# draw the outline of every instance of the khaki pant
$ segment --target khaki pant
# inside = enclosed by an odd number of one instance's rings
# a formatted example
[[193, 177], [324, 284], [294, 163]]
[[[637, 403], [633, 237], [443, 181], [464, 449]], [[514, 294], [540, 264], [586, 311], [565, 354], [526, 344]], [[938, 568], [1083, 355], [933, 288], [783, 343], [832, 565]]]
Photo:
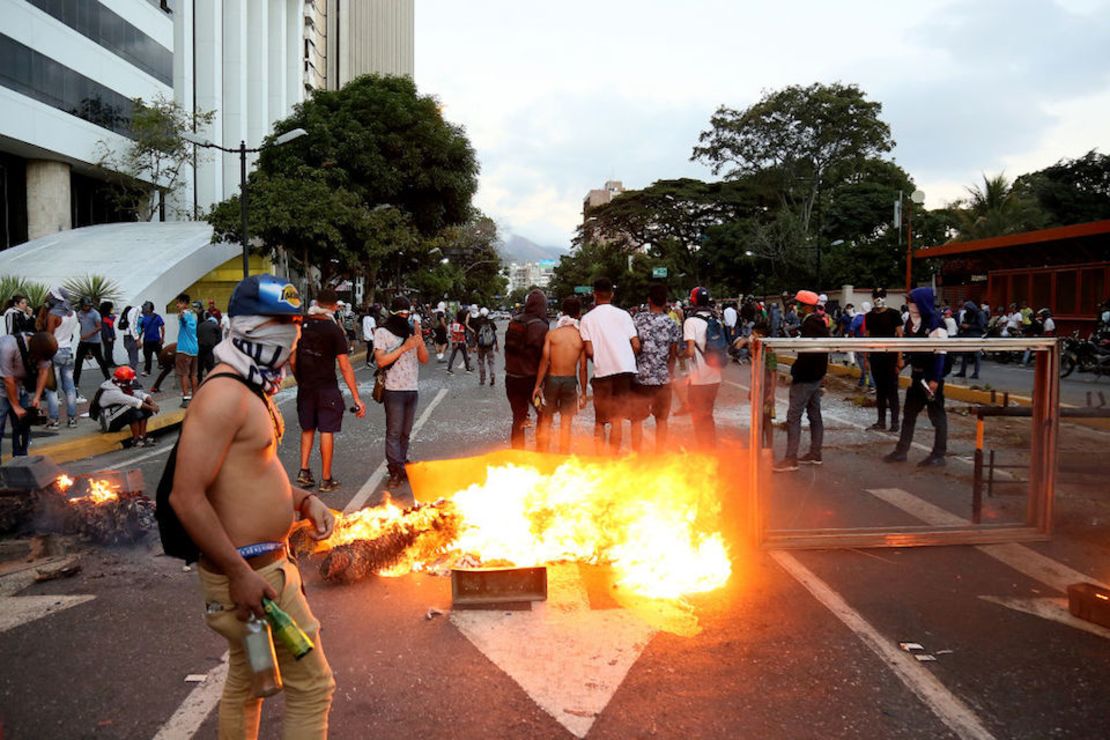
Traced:
[[[284, 686], [285, 710], [283, 721], [283, 737], [290, 740], [327, 737], [328, 719], [335, 682], [320, 640], [318, 622], [312, 613], [303, 592], [300, 572], [295, 564], [284, 558], [257, 571], [278, 593], [277, 604], [294, 619], [315, 643], [315, 649], [298, 661], [275, 639], [275, 650]], [[229, 578], [197, 567], [206, 609], [207, 625], [228, 640], [230, 655], [228, 673], [219, 708], [219, 738], [224, 739], [257, 738], [262, 700], [251, 695], [251, 673], [242, 644], [246, 632], [245, 623], [238, 620], [229, 593]]]

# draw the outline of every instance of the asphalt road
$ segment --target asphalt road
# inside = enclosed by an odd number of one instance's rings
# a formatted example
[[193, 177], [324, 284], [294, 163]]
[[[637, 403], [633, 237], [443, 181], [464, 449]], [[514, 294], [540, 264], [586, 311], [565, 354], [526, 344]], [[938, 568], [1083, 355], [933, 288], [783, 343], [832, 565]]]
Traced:
[[[310, 562], [303, 567], [310, 601], [324, 626], [322, 638], [339, 683], [330, 719], [333, 737], [647, 737], [1110, 737], [1110, 631], [1064, 624], [1060, 587], [1075, 571], [1110, 582], [1110, 475], [1105, 468], [1062, 478], [1057, 497], [1057, 533], [1051, 542], [1019, 546], [780, 552], [751, 550], [732, 537], [733, 576], [721, 590], [639, 611], [615, 598], [604, 567], [572, 566], [551, 570], [557, 589], [531, 612], [452, 613], [449, 579], [425, 574], [371, 579], [345, 587], [324, 585]], [[21, 597], [91, 595], [96, 598], [0, 631], [0, 736], [5, 738], [154, 737], [175, 717], [204, 737], [215, 737], [215, 712], [201, 709], [219, 686], [185, 682], [186, 675], [217, 672], [226, 644], [204, 626], [195, 573], [161, 555], [154, 541], [148, 547], [85, 549], [79, 576], [32, 586], [15, 597], [0, 597], [0, 617]], [[924, 473], [911, 462], [888, 467], [878, 459], [894, 445], [890, 435], [864, 431], [874, 412], [853, 402], [849, 386], [837, 381], [826, 391], [825, 465], [774, 478], [771, 526], [892, 526], [923, 521], [933, 505], [949, 516], [969, 516], [971, 435], [970, 421], [953, 413], [949, 465]], [[433, 361], [422, 373], [419, 415], [431, 409], [413, 444], [412, 459], [429, 460], [464, 456], [507, 446], [508, 409], [500, 376], [495, 387], [478, 387], [476, 373], [447, 376]], [[335, 508], [344, 507], [383, 462], [384, 414], [375, 406], [361, 422], [349, 415], [337, 443], [336, 475], [344, 487], [323, 497]], [[725, 439], [742, 445], [747, 421], [747, 369], [732, 366], [716, 414]], [[115, 453], [69, 465], [72, 471], [140, 467], [152, 491], [173, 438], [164, 438], [158, 448]], [[1106, 433], [1063, 425], [1060, 442], [1071, 457], [1089, 456], [1105, 449]], [[292, 476], [298, 467], [293, 390], [279, 397], [290, 427], [280, 454]], [[987, 515], [998, 521], [1019, 520], [1024, 500], [1010, 492], [987, 500]], [[1024, 438], [1019, 427], [992, 428], [992, 443], [1019, 459]], [[721, 526], [734, 536], [744, 508], [742, 488], [729, 493]], [[280, 696], [264, 709], [262, 737], [278, 736]], [[579, 452], [589, 452], [589, 411], [578, 420]], [[916, 642], [936, 660], [921, 663], [898, 645]], [[675, 448], [690, 436], [687, 418], [672, 423]], [[923, 419], [916, 439], [927, 445], [932, 431]], [[781, 388], [777, 418], [784, 419], [786, 388]], [[725, 458], [740, 477], [743, 461]], [[369, 396], [370, 373], [358, 374]], [[430, 606], [447, 613], [428, 619]]]

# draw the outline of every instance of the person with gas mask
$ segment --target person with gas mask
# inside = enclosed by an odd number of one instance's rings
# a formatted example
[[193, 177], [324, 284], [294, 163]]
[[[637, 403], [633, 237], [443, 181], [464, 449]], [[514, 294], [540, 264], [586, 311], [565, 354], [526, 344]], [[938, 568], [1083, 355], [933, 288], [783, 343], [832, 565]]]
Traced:
[[[947, 445], [947, 418], [944, 406], [944, 378], [948, 370], [946, 352], [928, 350], [907, 353], [911, 369], [911, 382], [905, 394], [901, 435], [895, 450], [884, 457], [885, 462], [904, 462], [912, 442], [918, 414], [925, 408], [934, 429], [934, 442], [930, 454], [918, 464], [922, 467], [941, 466], [946, 464], [945, 458]], [[946, 339], [948, 335], [943, 322], [936, 309], [933, 290], [929, 288], [916, 288], [910, 292], [908, 305], [909, 317], [904, 327], [905, 336], [926, 339]]]
[[[899, 420], [900, 404], [898, 392], [898, 376], [902, 366], [901, 354], [897, 352], [880, 352], [874, 351], [869, 354], [869, 363], [876, 393], [877, 422], [869, 428], [876, 431], [886, 431], [887, 413], [889, 408], [890, 420], [889, 431], [896, 433], [900, 431]], [[870, 338], [888, 339], [902, 336], [903, 328], [899, 311], [886, 305], [887, 292], [884, 287], [872, 291], [873, 306], [866, 316], [866, 335]]]
[[213, 349], [217, 365], [196, 392], [183, 425], [178, 445], [168, 464], [166, 476], [172, 476], [168, 513], [158, 509], [163, 545], [170, 555], [199, 550], [199, 572], [208, 626], [229, 641], [229, 666], [219, 710], [219, 737], [254, 738], [258, 734], [261, 700], [251, 693], [252, 670], [244, 648], [248, 616], [265, 619], [264, 599], [269, 599], [290, 616], [316, 645], [299, 660], [279, 641], [275, 641], [276, 656], [284, 682], [284, 736], [302, 738], [325, 738], [335, 682], [321, 644], [320, 625], [307, 603], [298, 566], [287, 557], [287, 539], [296, 518], [307, 520], [312, 538], [324, 539], [334, 530], [334, 515], [315, 494], [292, 486], [277, 451], [285, 424], [271, 397], [280, 389], [287, 365], [300, 336], [302, 302], [294, 285], [271, 274], [247, 277], [236, 286], [229, 303], [230, 336]]

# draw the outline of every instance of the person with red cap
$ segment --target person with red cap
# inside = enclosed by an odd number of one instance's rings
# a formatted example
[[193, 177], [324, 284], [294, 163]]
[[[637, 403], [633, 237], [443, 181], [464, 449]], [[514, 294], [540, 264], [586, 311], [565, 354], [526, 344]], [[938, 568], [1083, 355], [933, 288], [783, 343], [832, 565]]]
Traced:
[[154, 440], [147, 435], [148, 420], [159, 411], [159, 407], [150, 395], [134, 387], [136, 372], [130, 366], [121, 366], [116, 368], [111, 378], [101, 384], [90, 406], [90, 417], [94, 417], [94, 411], [103, 420], [103, 428], [109, 432], [118, 432], [129, 426], [132, 436], [132, 446], [154, 446]]
[[[787, 447], [784, 457], [772, 466], [773, 472], [790, 472], [799, 470], [799, 463], [822, 465], [823, 422], [821, 410], [822, 385], [827, 372], [828, 354], [823, 352], [800, 352], [791, 369], [792, 382], [789, 393], [789, 409], [787, 415]], [[820, 303], [820, 297], [812, 291], [802, 290], [794, 298], [804, 315], [799, 335], [803, 338], [826, 338], [830, 335], [828, 326], [817, 310]], [[807, 454], [799, 459], [798, 454], [801, 432], [801, 417], [804, 410], [808, 418], [810, 427], [810, 448]]]

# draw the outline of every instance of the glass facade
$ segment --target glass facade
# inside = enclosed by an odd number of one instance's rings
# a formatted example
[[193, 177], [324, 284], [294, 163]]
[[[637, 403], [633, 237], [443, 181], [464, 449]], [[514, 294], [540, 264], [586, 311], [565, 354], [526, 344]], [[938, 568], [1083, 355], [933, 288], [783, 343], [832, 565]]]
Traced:
[[0, 85], [124, 136], [130, 136], [130, 125], [133, 108], [132, 100], [18, 42], [0, 33]]
[[117, 14], [95, 0], [26, 0], [31, 4], [167, 85], [173, 85], [173, 67], [172, 52]]

